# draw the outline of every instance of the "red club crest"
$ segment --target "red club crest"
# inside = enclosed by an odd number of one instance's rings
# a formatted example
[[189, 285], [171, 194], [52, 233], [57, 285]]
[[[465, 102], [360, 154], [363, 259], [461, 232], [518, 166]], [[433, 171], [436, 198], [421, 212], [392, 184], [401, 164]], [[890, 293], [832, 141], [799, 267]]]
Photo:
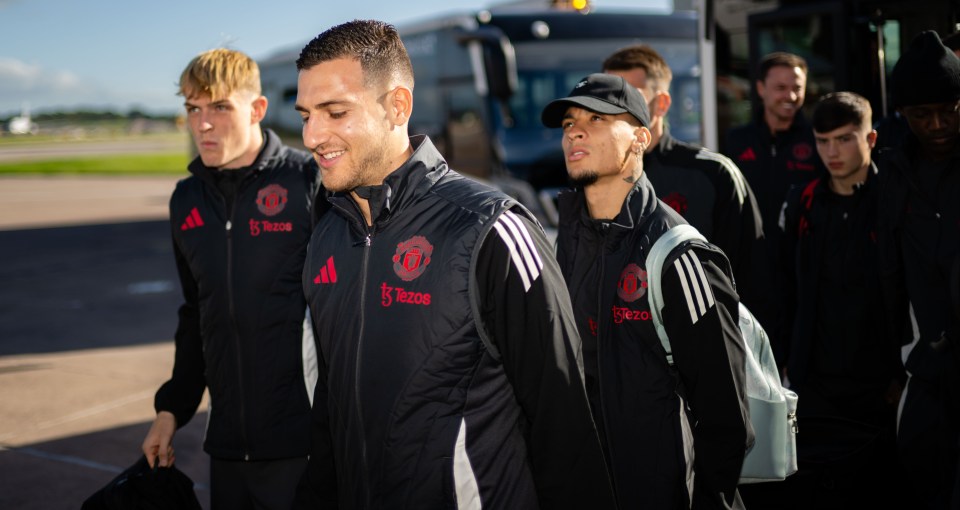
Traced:
[[257, 206], [260, 212], [267, 216], [274, 216], [280, 213], [284, 208], [287, 201], [287, 195], [288, 193], [286, 189], [277, 184], [271, 184], [259, 190], [256, 201]]
[[810, 144], [806, 143], [799, 143], [793, 146], [792, 152], [795, 159], [803, 161], [809, 159], [813, 153], [813, 149]]
[[617, 289], [618, 296], [625, 302], [633, 302], [640, 298], [645, 294], [647, 285], [647, 273], [636, 264], [632, 263], [625, 267], [620, 276]]
[[397, 245], [397, 250], [393, 258], [395, 273], [404, 281], [412, 281], [421, 275], [430, 263], [433, 247], [424, 236], [414, 236], [408, 240]]
[[663, 201], [681, 215], [685, 215], [688, 208], [688, 202], [686, 197], [677, 192], [673, 192], [663, 198]]

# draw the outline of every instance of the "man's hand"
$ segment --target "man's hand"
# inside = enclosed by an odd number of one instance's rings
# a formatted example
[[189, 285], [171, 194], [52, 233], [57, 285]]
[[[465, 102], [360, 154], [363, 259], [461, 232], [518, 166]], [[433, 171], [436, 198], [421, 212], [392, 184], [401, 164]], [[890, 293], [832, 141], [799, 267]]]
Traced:
[[152, 468], [156, 467], [155, 462], [159, 456], [159, 467], [168, 467], [172, 466], [175, 460], [172, 444], [172, 440], [176, 430], [176, 420], [173, 414], [167, 411], [160, 411], [155, 420], [142, 445], [142, 450]]

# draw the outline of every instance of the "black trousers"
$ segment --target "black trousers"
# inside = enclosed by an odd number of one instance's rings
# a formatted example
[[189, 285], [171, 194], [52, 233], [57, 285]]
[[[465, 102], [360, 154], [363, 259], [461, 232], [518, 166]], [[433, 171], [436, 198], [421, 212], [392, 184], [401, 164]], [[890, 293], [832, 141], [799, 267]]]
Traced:
[[292, 507], [297, 486], [307, 464], [307, 457], [259, 461], [236, 461], [211, 458], [211, 504], [213, 510], [288, 510]]

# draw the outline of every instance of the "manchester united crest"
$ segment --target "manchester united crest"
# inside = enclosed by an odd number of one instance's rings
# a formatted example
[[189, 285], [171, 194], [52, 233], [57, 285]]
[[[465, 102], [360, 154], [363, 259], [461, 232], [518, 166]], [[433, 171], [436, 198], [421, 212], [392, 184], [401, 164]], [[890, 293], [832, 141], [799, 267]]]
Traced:
[[636, 264], [632, 263], [625, 267], [620, 276], [617, 291], [618, 296], [625, 302], [633, 302], [640, 298], [645, 294], [647, 285], [647, 273]]
[[663, 198], [663, 201], [682, 216], [687, 212], [688, 206], [688, 202], [686, 197], [677, 192], [673, 192]]
[[267, 216], [274, 216], [280, 213], [284, 208], [287, 201], [287, 190], [278, 184], [271, 184], [260, 190], [257, 195], [256, 202], [258, 208], [260, 212]]
[[792, 151], [794, 158], [801, 161], [804, 161], [810, 158], [813, 153], [813, 149], [810, 144], [806, 143], [799, 143], [794, 145]]
[[412, 281], [421, 275], [430, 263], [433, 247], [424, 236], [414, 236], [408, 240], [397, 245], [397, 250], [393, 258], [395, 273], [404, 281]]

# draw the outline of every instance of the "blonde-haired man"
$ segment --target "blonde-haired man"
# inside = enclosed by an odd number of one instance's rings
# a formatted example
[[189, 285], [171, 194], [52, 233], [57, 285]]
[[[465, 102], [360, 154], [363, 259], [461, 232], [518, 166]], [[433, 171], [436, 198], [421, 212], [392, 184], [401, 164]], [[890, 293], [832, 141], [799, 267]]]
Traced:
[[174, 460], [172, 441], [175, 432], [194, 416], [205, 388], [209, 389], [211, 402], [204, 449], [211, 457], [211, 499], [213, 508], [247, 509], [290, 508], [298, 479], [307, 463], [310, 404], [316, 370], [312, 339], [304, 334], [306, 305], [299, 281], [311, 228], [311, 209], [319, 184], [317, 168], [309, 154], [283, 146], [275, 133], [259, 126], [267, 109], [267, 99], [261, 95], [259, 69], [249, 56], [235, 50], [215, 49], [196, 56], [181, 74], [179, 95], [184, 96], [187, 122], [199, 155], [188, 167], [192, 175], [179, 182], [169, 204], [174, 252], [184, 298], [175, 335], [176, 353], [172, 378], [159, 388], [155, 400], [157, 416], [141, 447], [151, 465], [170, 466]]

